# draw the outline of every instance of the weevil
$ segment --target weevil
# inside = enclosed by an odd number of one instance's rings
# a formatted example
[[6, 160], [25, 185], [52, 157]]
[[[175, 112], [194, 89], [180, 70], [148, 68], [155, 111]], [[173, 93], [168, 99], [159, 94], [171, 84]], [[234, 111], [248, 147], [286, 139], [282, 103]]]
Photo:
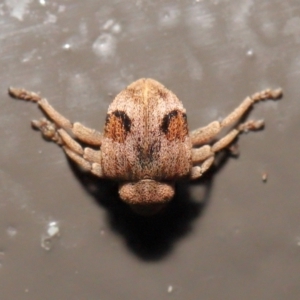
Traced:
[[267, 89], [248, 97], [235, 109], [221, 121], [214, 121], [204, 127], [189, 132], [185, 108], [176, 95], [155, 80], [142, 78], [132, 83], [117, 95], [109, 107], [103, 132], [98, 131], [87, 127], [78, 122], [73, 123], [54, 109], [47, 100], [36, 93], [17, 88], [9, 88], [9, 94], [15, 98], [37, 103], [47, 117], [32, 121], [33, 127], [39, 129], [44, 137], [51, 140], [61, 146], [67, 156], [79, 166], [100, 178], [106, 178], [119, 182], [119, 197], [138, 213], [154, 214], [162, 210], [173, 198], [175, 191], [174, 186], [176, 182], [184, 178], [192, 180], [198, 179], [212, 166], [216, 153], [230, 146], [237, 136], [243, 132], [260, 129], [265, 123], [261, 120], [250, 120], [238, 125], [219, 139], [215, 140], [217, 135], [226, 127], [235, 125], [255, 103], [267, 99], [279, 99], [283, 93], [281, 89], [272, 90]]

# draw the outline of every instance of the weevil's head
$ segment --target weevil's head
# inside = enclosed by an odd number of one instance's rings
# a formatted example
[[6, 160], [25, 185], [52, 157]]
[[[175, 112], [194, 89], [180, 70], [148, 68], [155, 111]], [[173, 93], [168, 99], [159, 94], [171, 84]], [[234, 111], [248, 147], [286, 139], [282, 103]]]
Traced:
[[120, 198], [132, 208], [136, 213], [144, 215], [152, 215], [157, 213], [163, 209], [170, 201], [173, 197], [175, 192], [173, 183], [159, 182], [154, 180], [148, 179], [144, 179], [136, 182], [129, 182], [120, 184], [119, 188], [119, 192]]

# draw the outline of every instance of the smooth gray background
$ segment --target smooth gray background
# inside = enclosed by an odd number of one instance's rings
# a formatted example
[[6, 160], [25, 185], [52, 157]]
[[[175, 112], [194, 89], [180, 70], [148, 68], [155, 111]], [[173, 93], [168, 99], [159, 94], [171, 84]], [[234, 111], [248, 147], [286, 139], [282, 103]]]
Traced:
[[[124, 1], [108, 0], [94, 1], [0, 0], [0, 91], [1, 95], [0, 130], [0, 281], [1, 300], [36, 299], [242, 299], [300, 299], [300, 195], [299, 174], [300, 2], [296, 0], [278, 1], [231, 0], [195, 1]], [[135, 216], [118, 200], [116, 186], [106, 181], [99, 181], [82, 173], [70, 164], [60, 148], [43, 140], [38, 132], [31, 130], [30, 120], [41, 117], [41, 113], [34, 104], [13, 100], [7, 96], [7, 86], [14, 85], [40, 92], [62, 113], [73, 121], [79, 121], [90, 127], [102, 130], [107, 108], [113, 97], [127, 85], [140, 77], [153, 77], [177, 94], [187, 109], [190, 128], [193, 129], [225, 116], [248, 95], [264, 88], [282, 86], [285, 98], [277, 102], [270, 101], [258, 104], [251, 112], [251, 118], [264, 118], [267, 124], [264, 131], [241, 136], [239, 140], [240, 155], [238, 159], [227, 157], [218, 168], [196, 184], [179, 186], [177, 197], [164, 214], [152, 219]], [[50, 222], [57, 222], [61, 234], [41, 246]], [[263, 172], [268, 172], [268, 181], [263, 183], [261, 177]]]

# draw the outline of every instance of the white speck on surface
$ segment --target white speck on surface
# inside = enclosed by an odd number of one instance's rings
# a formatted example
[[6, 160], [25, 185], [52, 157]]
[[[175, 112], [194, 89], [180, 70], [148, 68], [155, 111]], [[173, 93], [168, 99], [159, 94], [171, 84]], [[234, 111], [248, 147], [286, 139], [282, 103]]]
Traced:
[[297, 236], [296, 241], [297, 246], [300, 246], [300, 237], [298, 237]]
[[106, 33], [104, 33], [100, 35], [93, 44], [92, 48], [95, 54], [101, 58], [106, 59], [111, 57], [115, 55], [117, 44], [116, 38], [112, 36], [113, 35]]
[[59, 232], [59, 228], [55, 227], [52, 227], [48, 229], [48, 233], [50, 236], [54, 236], [58, 234]]
[[75, 35], [71, 37], [67, 39], [67, 40], [62, 47], [63, 49], [64, 50], [77, 49], [84, 44], [84, 39], [80, 37], [82, 36], [76, 35]]
[[53, 221], [48, 224], [47, 234], [48, 234], [50, 238], [51, 237], [58, 236], [60, 232], [60, 229], [58, 223], [55, 221]]
[[69, 50], [71, 47], [72, 46], [68, 43], [64, 44], [62, 48], [65, 50]]
[[249, 49], [246, 54], [248, 57], [253, 57], [254, 55], [254, 53], [253, 49]]
[[12, 237], [16, 236], [17, 232], [17, 229], [16, 228], [12, 226], [8, 226], [6, 230], [8, 236]]
[[120, 24], [119, 23], [115, 23], [112, 27], [112, 32], [116, 34], [122, 31], [120, 30], [122, 29]]
[[167, 291], [168, 293], [172, 293], [173, 291], [173, 286], [171, 285], [169, 285]]
[[46, 4], [46, 1], [44, 0], [39, 0], [39, 3], [43, 6], [47, 5]]
[[48, 225], [46, 234], [43, 234], [41, 240], [41, 247], [47, 251], [49, 251], [53, 248], [56, 237], [57, 239], [60, 235], [60, 228], [57, 221], [50, 221]]
[[10, 15], [21, 21], [23, 21], [24, 17], [25, 14], [29, 13], [28, 5], [33, 1], [31, 0], [5, 0], [5, 3], [10, 12]]

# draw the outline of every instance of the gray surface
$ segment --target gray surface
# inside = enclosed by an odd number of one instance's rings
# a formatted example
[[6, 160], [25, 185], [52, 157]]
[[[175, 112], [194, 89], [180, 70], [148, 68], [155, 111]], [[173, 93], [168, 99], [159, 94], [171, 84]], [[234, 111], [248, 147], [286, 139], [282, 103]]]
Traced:
[[[59, 1], [7, 0], [0, 3], [0, 87], [2, 103], [0, 117], [2, 147], [0, 151], [0, 280], [1, 300], [15, 299], [227, 299], [300, 299], [300, 210], [299, 161], [300, 1], [254, 1], [250, 0], [204, 1]], [[70, 165], [59, 147], [45, 141], [30, 126], [30, 120], [42, 116], [34, 104], [11, 100], [6, 93], [8, 85], [21, 86], [42, 93], [63, 115], [97, 129], [102, 129], [107, 107], [115, 95], [128, 84], [141, 77], [152, 77], [164, 84], [178, 95], [186, 107], [191, 130], [228, 114], [246, 95], [267, 87], [283, 87], [285, 95], [282, 101], [260, 103], [251, 113], [251, 118], [265, 118], [267, 125], [264, 131], [242, 136], [239, 141], [241, 156], [237, 159], [229, 159], [203, 184], [179, 187], [177, 198], [164, 215], [154, 219], [142, 219], [134, 216], [118, 201], [115, 186], [104, 181], [97, 182], [81, 173]], [[51, 220], [59, 223], [60, 237], [54, 238], [48, 252], [40, 245]], [[268, 172], [268, 183], [262, 183], [261, 173]]]

